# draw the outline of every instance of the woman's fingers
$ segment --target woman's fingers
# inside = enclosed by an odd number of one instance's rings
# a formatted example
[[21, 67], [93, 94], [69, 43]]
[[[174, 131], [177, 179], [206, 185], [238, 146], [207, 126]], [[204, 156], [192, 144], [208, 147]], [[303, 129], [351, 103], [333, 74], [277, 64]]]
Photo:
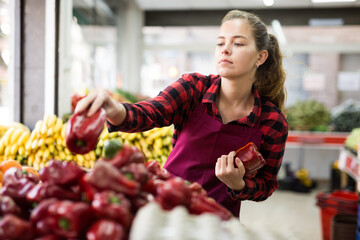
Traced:
[[104, 105], [107, 100], [108, 94], [104, 91], [99, 91], [96, 96], [93, 100], [87, 114], [88, 117], [93, 115], [94, 114]]
[[87, 110], [92, 103], [96, 97], [97, 96], [97, 92], [93, 92], [89, 94], [89, 95], [82, 99], [78, 102], [74, 111], [76, 113], [81, 113]]
[[228, 156], [227, 161], [227, 167], [229, 171], [232, 171], [234, 168], [234, 161], [235, 151], [231, 151]]
[[105, 106], [107, 101], [109, 100], [109, 96], [107, 92], [104, 90], [98, 90], [100, 91], [95, 91], [91, 93], [86, 97], [79, 101], [75, 109], [75, 113], [81, 113], [85, 111], [87, 111], [87, 116], [89, 117], [96, 113], [100, 108]]

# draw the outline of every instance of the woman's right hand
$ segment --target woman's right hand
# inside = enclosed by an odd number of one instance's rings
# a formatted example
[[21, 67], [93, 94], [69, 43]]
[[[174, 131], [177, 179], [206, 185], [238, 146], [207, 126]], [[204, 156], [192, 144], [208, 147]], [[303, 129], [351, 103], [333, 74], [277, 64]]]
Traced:
[[126, 116], [126, 110], [124, 106], [120, 103], [113, 99], [106, 90], [96, 90], [84, 98], [80, 100], [77, 104], [74, 112], [79, 113], [87, 111], [87, 116], [91, 116], [98, 111], [101, 107], [105, 110], [107, 119], [112, 125], [119, 126], [124, 120]]

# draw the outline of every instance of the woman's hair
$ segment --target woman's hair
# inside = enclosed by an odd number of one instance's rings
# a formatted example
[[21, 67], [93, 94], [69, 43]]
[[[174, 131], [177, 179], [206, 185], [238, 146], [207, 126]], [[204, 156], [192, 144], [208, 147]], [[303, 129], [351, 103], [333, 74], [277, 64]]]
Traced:
[[268, 50], [268, 57], [264, 63], [260, 66], [258, 68], [255, 75], [255, 81], [253, 85], [260, 95], [266, 98], [276, 105], [280, 110], [284, 110], [284, 106], [286, 95], [285, 81], [286, 75], [282, 65], [282, 56], [277, 39], [274, 35], [268, 34], [266, 26], [259, 17], [251, 13], [237, 10], [233, 10], [228, 12], [226, 16], [223, 18], [222, 23], [230, 20], [241, 19], [247, 22], [251, 26], [253, 35], [255, 39], [256, 45], [258, 51], [264, 50]]

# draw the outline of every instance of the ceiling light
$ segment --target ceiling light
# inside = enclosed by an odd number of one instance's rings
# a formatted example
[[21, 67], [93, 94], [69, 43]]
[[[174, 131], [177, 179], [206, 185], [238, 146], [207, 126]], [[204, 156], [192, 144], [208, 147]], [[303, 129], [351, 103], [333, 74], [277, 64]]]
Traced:
[[312, 0], [313, 3], [329, 3], [344, 2], [354, 2], [357, 0]]
[[263, 0], [264, 5], [268, 6], [272, 6], [274, 4], [274, 0]]

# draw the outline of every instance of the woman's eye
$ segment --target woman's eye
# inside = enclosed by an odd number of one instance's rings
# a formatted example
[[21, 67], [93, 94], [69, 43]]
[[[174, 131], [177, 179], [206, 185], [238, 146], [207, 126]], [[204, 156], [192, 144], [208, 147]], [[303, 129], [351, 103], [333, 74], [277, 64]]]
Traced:
[[217, 43], [217, 46], [223, 46], [225, 44], [223, 43]]
[[234, 43], [235, 46], [244, 46], [244, 44], [240, 43]]

